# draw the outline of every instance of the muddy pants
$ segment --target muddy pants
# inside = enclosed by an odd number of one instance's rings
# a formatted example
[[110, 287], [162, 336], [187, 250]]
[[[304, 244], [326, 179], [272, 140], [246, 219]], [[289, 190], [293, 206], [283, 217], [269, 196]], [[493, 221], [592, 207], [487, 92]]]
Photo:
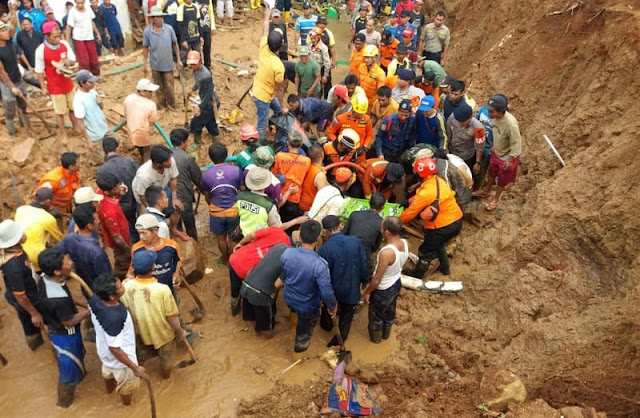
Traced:
[[295, 340], [294, 352], [298, 353], [306, 351], [309, 347], [313, 331], [318, 319], [318, 311], [315, 310], [310, 312], [297, 312], [297, 320]]
[[171, 71], [165, 72], [157, 71], [152, 69], [152, 77], [154, 83], [160, 86], [156, 93], [157, 95], [157, 102], [159, 107], [163, 107], [168, 106], [175, 107], [176, 105], [174, 91], [174, 85], [173, 74]]
[[219, 131], [215, 117], [212, 104], [208, 103], [200, 105], [201, 112], [199, 116], [193, 116], [191, 120], [190, 127], [190, 133], [201, 135], [205, 126], [212, 137], [215, 137], [219, 135]]
[[[13, 121], [16, 115], [16, 104], [24, 112], [26, 112], [26, 102], [24, 99], [16, 97], [8, 86], [1, 81], [0, 82], [0, 92], [5, 112], [5, 121], [9, 120]], [[22, 80], [13, 84], [26, 96], [27, 93], [25, 84]]]
[[[349, 334], [352, 322], [357, 305], [338, 303], [338, 309], [337, 313], [338, 317], [338, 326], [343, 340], [345, 342]], [[324, 305], [321, 309], [320, 325], [323, 330], [328, 331], [333, 331], [333, 322], [328, 312], [327, 308]], [[330, 345], [336, 345], [338, 340], [334, 337]]]
[[193, 203], [188, 203], [184, 202], [184, 210], [180, 211], [180, 214], [182, 222], [183, 223], [185, 232], [192, 238], [197, 241], [197, 232], [195, 216], [194, 212]]
[[384, 328], [389, 328], [393, 325], [395, 317], [397, 297], [398, 297], [401, 287], [401, 281], [397, 280], [392, 286], [384, 290], [376, 290], [371, 293], [370, 298], [370, 302], [368, 316], [368, 328], [369, 332], [382, 330]]

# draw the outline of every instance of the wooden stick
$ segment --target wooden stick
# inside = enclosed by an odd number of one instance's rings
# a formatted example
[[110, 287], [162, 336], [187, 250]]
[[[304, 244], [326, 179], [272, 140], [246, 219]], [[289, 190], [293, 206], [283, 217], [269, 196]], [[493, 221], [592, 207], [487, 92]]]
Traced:
[[403, 229], [408, 233], [418, 238], [422, 239], [424, 238], [424, 234], [420, 233], [419, 231], [408, 225], [403, 225]]
[[186, 337], [185, 336], [184, 343], [188, 351], [191, 358], [191, 359], [196, 361], [198, 360], [196, 355], [191, 345], [188, 341]]
[[81, 286], [87, 293], [89, 296], [93, 296], [93, 292], [86, 282], [79, 276], [75, 273], [74, 272], [70, 272], [69, 277], [74, 280], [78, 282]]
[[143, 378], [146, 384], [148, 391], [150, 399], [151, 409], [151, 417], [153, 418], [157, 418], [156, 407], [155, 398], [151, 382], [148, 377], [147, 378]]
[[[193, 298], [198, 307], [202, 312], [204, 314], [205, 310], [204, 306], [200, 299], [196, 294], [192, 287], [185, 278], [185, 279], [181, 281], [182, 285], [183, 283], [185, 287], [186, 288]], [[184, 278], [184, 273], [183, 276]]]

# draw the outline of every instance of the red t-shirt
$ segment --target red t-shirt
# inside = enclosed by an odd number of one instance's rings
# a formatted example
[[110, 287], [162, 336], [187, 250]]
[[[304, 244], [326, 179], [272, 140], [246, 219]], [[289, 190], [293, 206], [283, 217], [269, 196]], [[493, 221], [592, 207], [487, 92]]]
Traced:
[[273, 226], [255, 231], [255, 241], [243, 246], [232, 254], [229, 259], [229, 263], [235, 272], [240, 278], [244, 279], [251, 269], [255, 267], [273, 246], [282, 243], [287, 245], [291, 245], [289, 237], [280, 227]]
[[112, 198], [105, 196], [98, 209], [98, 213], [100, 220], [103, 237], [105, 244], [111, 248], [116, 248], [117, 246], [113, 238], [114, 235], [118, 235], [122, 236], [127, 245], [131, 245], [130, 239], [128, 222], [121, 208], [117, 199]]

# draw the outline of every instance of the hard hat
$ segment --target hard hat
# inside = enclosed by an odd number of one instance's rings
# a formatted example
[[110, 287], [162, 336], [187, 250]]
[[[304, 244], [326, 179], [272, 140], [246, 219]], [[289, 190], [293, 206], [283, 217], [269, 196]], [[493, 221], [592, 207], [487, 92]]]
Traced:
[[358, 133], [354, 130], [350, 128], [345, 128], [347, 129], [342, 130], [338, 137], [339, 142], [343, 144], [352, 149], [359, 148], [360, 142], [360, 138]]
[[432, 158], [428, 157], [424, 157], [417, 160], [414, 164], [414, 172], [421, 178], [425, 178], [437, 173], [437, 166], [436, 161]]
[[310, 31], [310, 36], [313, 37], [318, 37], [322, 35], [323, 31], [322, 29], [316, 26], [317, 27], [313, 27]]
[[198, 51], [192, 50], [193, 51], [189, 51], [187, 55], [187, 65], [194, 64], [196, 64], [200, 62], [200, 54]]
[[259, 133], [258, 133], [256, 125], [251, 125], [253, 124], [246, 123], [241, 126], [240, 131], [240, 137], [242, 141], [246, 141], [250, 139], [258, 139], [259, 137]]
[[364, 57], [376, 57], [379, 53], [378, 48], [374, 45], [369, 45], [365, 46], [363, 54]]
[[367, 113], [369, 103], [367, 98], [364, 93], [358, 93], [353, 96], [351, 100], [352, 110], [357, 113], [363, 114]]
[[353, 174], [351, 170], [345, 167], [339, 167], [336, 171], [335, 175], [335, 179], [337, 183], [342, 184], [346, 183], [351, 180]]

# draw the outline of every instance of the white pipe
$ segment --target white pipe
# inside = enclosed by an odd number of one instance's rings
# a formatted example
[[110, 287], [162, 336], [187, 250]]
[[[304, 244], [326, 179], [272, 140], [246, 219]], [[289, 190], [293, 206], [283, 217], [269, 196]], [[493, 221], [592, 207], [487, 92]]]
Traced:
[[548, 145], [563, 167], [566, 167], [566, 165], [563, 159], [551, 141], [547, 135], [543, 135], [543, 137], [546, 141]]

